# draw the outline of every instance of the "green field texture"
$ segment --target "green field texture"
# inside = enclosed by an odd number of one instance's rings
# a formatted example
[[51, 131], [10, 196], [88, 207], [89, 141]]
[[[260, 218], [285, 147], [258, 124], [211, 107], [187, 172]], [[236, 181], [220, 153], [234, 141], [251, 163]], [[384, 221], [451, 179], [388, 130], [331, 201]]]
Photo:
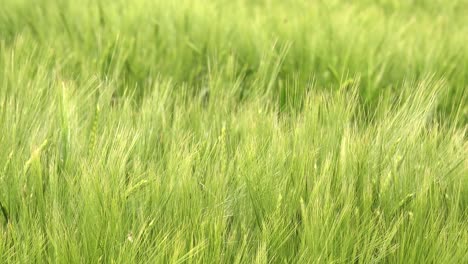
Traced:
[[468, 263], [468, 0], [329, 0], [179, 0], [175, 1], [152, 0], [2, 0], [0, 6], [0, 263]]

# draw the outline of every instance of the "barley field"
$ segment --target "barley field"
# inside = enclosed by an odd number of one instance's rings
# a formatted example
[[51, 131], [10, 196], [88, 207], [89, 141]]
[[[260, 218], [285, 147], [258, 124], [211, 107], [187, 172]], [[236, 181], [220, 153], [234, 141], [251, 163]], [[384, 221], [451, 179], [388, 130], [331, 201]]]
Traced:
[[173, 0], [1, 0], [0, 17], [0, 263], [448, 263], [468, 263], [468, 0]]

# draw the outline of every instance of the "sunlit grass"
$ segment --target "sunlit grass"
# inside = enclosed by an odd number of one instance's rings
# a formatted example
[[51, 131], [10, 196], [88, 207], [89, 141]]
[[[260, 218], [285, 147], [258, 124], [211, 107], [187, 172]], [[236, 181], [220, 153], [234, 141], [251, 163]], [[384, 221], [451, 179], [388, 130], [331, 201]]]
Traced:
[[348, 263], [464, 263], [468, 261], [467, 77], [468, 7], [466, 1], [354, 1], [229, 1], [127, 1], [5, 0], [0, 15], [0, 262], [11, 263]]

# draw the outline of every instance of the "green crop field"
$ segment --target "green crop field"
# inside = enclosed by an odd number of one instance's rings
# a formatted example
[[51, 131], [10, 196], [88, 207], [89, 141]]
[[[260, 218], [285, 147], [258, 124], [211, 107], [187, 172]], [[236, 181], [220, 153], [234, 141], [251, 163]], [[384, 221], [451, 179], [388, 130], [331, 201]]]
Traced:
[[433, 263], [462, 264], [468, 261], [468, 0], [104, 0], [0, 0], [0, 263]]

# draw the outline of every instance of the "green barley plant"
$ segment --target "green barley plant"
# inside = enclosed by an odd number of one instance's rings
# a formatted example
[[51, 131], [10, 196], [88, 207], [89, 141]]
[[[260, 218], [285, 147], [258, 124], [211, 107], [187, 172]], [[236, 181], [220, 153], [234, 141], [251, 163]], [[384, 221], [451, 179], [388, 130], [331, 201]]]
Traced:
[[0, 263], [468, 263], [468, 143], [467, 139], [468, 97], [468, 2], [464, 0], [359, 1], [203, 0], [164, 1], [160, 0], [36, 0], [3, 0], [0, 11]]

